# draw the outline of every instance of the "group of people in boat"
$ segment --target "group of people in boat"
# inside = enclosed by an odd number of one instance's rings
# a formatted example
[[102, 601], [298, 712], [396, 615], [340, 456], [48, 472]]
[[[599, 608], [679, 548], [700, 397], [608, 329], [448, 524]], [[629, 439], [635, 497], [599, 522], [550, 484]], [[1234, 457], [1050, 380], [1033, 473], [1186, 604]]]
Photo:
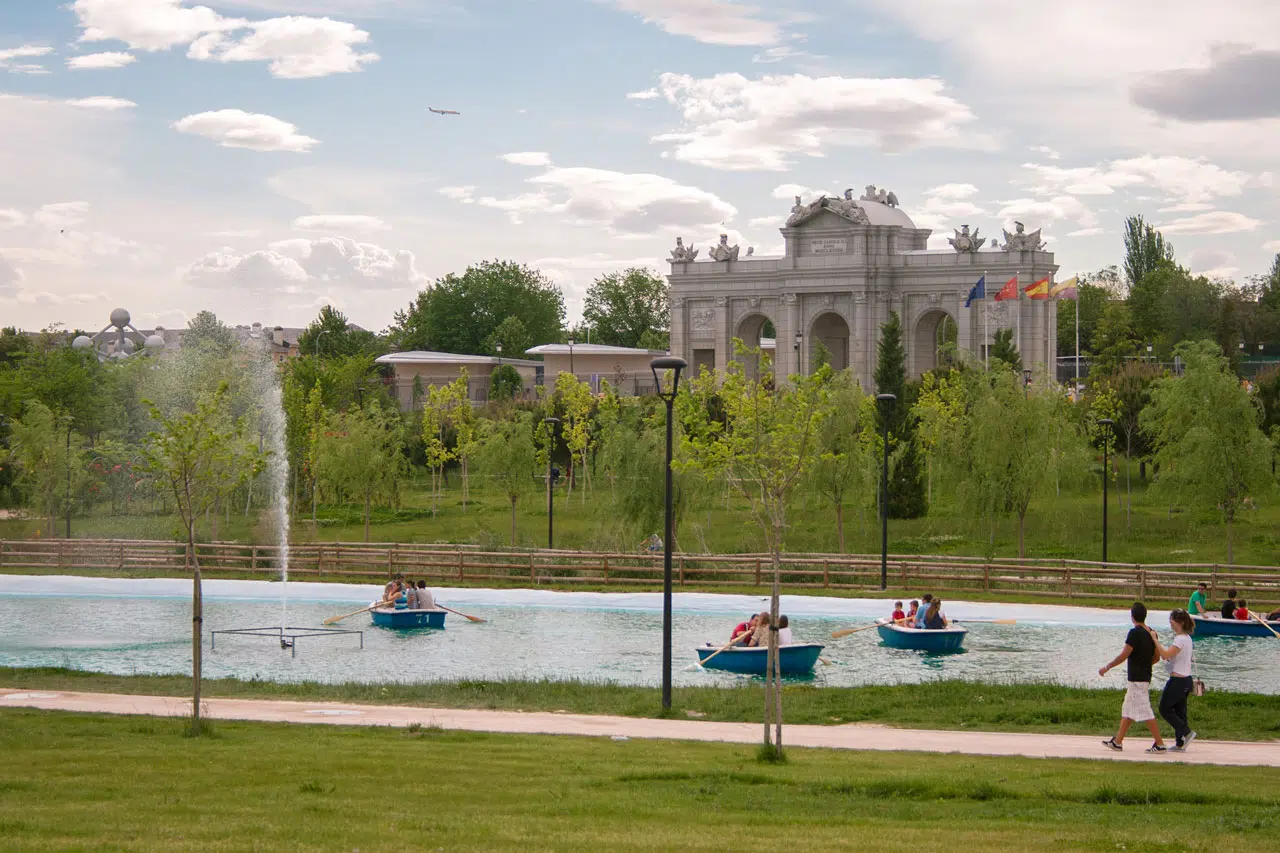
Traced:
[[[770, 611], [763, 611], [753, 615], [747, 620], [738, 624], [731, 633], [731, 645], [746, 647], [767, 647], [769, 634], [772, 624]], [[792, 632], [787, 615], [780, 615], [777, 624], [778, 646], [784, 646], [793, 644]]]
[[924, 594], [921, 600], [910, 600], [910, 610], [903, 612], [903, 601], [895, 601], [891, 621], [895, 624], [923, 630], [941, 630], [950, 626], [950, 621], [942, 611], [942, 600], [930, 594]]
[[418, 580], [415, 587], [414, 581], [405, 579], [404, 574], [397, 574], [395, 578], [385, 585], [381, 606], [391, 606], [397, 609], [435, 609], [435, 603], [432, 593], [427, 587], [425, 580]]
[[1208, 583], [1200, 582], [1195, 591], [1190, 596], [1186, 612], [1191, 615], [1200, 617], [1230, 619], [1248, 621], [1254, 618], [1264, 618], [1268, 621], [1280, 621], [1280, 608], [1263, 615], [1261, 611], [1251, 611], [1247, 601], [1242, 598], [1237, 598], [1238, 593], [1237, 589], [1230, 589], [1217, 614], [1208, 610], [1207, 605]]

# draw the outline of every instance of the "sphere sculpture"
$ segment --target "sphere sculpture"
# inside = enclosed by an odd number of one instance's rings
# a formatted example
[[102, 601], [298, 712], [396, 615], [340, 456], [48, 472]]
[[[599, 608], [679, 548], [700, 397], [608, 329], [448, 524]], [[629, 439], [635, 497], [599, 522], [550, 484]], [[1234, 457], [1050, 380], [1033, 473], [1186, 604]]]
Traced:
[[132, 325], [130, 312], [122, 308], [116, 308], [110, 313], [110, 323], [94, 336], [79, 335], [70, 343], [74, 350], [92, 350], [100, 361], [126, 359], [136, 354], [150, 354], [157, 355], [164, 349], [165, 342], [159, 326], [153, 334], [144, 337], [141, 332]]

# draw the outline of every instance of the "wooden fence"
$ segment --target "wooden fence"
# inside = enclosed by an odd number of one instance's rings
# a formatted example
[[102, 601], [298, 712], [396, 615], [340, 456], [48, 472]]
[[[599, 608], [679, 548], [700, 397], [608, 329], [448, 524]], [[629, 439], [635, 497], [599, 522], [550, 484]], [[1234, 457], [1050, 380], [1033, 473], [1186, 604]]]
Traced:
[[[1211, 600], [1234, 588], [1257, 607], [1280, 599], [1280, 568], [1207, 564], [1105, 564], [1082, 561], [1002, 558], [990, 560], [952, 556], [892, 555], [888, 567], [890, 589], [946, 594], [975, 592], [1023, 594], [1070, 599], [1182, 599], [1200, 579], [1209, 583]], [[483, 550], [476, 546], [390, 543], [292, 544], [289, 549], [289, 577], [296, 580], [379, 581], [399, 573], [441, 585], [468, 583], [551, 587], [656, 585], [662, 581], [662, 555], [547, 550]], [[186, 545], [170, 541], [73, 539], [69, 540], [0, 540], [0, 572], [58, 571], [137, 576], [186, 572]], [[879, 555], [785, 554], [781, 567], [784, 588], [877, 591], [881, 584]], [[766, 588], [771, 580], [771, 560], [768, 554], [707, 555], [682, 553], [673, 556], [673, 579], [676, 586]], [[279, 577], [279, 546], [229, 543], [199, 543], [195, 555], [205, 576]]]

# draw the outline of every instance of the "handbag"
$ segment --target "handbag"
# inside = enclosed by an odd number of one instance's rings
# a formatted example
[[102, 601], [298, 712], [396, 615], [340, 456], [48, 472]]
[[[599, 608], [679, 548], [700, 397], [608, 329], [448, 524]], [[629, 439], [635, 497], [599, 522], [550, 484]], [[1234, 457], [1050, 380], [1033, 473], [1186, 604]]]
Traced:
[[1206, 687], [1203, 681], [1198, 678], [1193, 679], [1192, 694], [1197, 697], [1202, 697], [1206, 691]]

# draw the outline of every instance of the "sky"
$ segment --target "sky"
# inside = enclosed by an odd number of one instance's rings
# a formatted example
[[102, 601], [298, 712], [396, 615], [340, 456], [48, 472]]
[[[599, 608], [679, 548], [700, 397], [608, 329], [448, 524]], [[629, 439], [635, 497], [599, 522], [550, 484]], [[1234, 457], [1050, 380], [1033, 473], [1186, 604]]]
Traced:
[[614, 269], [645, 265], [661, 272], [676, 237], [705, 248], [723, 233], [759, 256], [781, 252], [779, 229], [796, 196], [887, 187], [938, 249], [964, 223], [993, 238], [1017, 220], [1043, 232], [1065, 276], [1121, 262], [1124, 217], [1138, 213], [1162, 229], [1191, 270], [1238, 281], [1265, 271], [1280, 248], [1280, 185], [1274, 145], [1280, 130], [1280, 2], [1226, 0], [1210, 8], [1191, 0], [1075, 0], [1060, 3], [952, 0], [305, 0], [5, 0], [0, 3], [0, 325], [102, 328], [114, 306], [130, 309], [137, 325], [179, 327], [205, 307], [230, 324], [305, 325], [328, 303], [365, 328], [381, 331], [432, 280], [485, 259], [511, 259], [537, 267], [563, 287], [571, 321], [594, 277]]

